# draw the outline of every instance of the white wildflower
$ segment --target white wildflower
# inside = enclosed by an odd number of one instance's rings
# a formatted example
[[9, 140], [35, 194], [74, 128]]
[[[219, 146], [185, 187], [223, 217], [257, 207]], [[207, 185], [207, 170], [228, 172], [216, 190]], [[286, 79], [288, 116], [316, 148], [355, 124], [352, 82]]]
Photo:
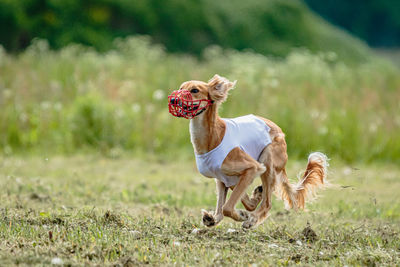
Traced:
[[63, 260], [61, 258], [55, 257], [57, 258], [53, 258], [51, 261], [51, 264], [56, 265], [62, 265], [63, 264]]
[[54, 110], [59, 111], [61, 110], [63, 106], [60, 102], [56, 102], [53, 106]]
[[324, 126], [323, 126], [318, 129], [318, 133], [321, 135], [326, 135], [328, 132], [328, 128]]
[[378, 127], [376, 123], [370, 123], [369, 128], [369, 132], [374, 133], [377, 131]]
[[163, 91], [160, 89], [159, 89], [153, 92], [153, 99], [155, 100], [159, 100], [163, 99], [165, 95]]
[[115, 115], [117, 118], [121, 118], [124, 117], [124, 110], [120, 108], [118, 108], [117, 110], [116, 108]]
[[320, 112], [318, 110], [314, 109], [313, 108], [310, 112], [310, 116], [314, 119], [318, 118], [320, 114]]
[[40, 107], [44, 110], [46, 110], [50, 108], [51, 106], [50, 102], [46, 101], [42, 101], [44, 102], [41, 102]]
[[135, 103], [133, 104], [132, 104], [131, 108], [134, 113], [136, 113], [140, 112], [141, 108], [140, 104], [136, 103]]

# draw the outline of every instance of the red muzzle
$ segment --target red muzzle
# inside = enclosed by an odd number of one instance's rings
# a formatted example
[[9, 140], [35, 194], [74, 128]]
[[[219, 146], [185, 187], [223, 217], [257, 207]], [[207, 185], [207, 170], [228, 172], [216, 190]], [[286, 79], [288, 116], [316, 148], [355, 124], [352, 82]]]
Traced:
[[193, 100], [190, 92], [186, 90], [178, 90], [172, 92], [168, 97], [168, 103], [169, 111], [173, 116], [178, 117], [182, 117], [187, 119], [191, 119], [205, 111], [207, 107], [211, 106], [214, 101], [206, 99], [197, 100]]

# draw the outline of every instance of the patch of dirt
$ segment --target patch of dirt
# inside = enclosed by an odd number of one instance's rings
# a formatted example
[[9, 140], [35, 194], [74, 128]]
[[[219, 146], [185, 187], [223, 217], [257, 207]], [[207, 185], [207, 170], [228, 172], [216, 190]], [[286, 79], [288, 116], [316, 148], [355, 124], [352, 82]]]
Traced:
[[285, 216], [289, 214], [290, 212], [287, 210], [283, 210], [285, 211], [279, 211], [275, 213], [275, 216]]
[[35, 193], [31, 193], [29, 197], [32, 200], [43, 201], [50, 200], [50, 197], [48, 196], [42, 195]]
[[280, 226], [270, 232], [270, 236], [274, 239], [282, 239], [287, 237], [286, 228], [286, 226], [284, 225], [282, 226]]
[[111, 224], [115, 224], [119, 226], [123, 226], [124, 224], [120, 216], [120, 215], [112, 213], [113, 212], [109, 211], [110, 210], [106, 211], [103, 217], [104, 222], [107, 223]]
[[54, 224], [63, 225], [65, 224], [64, 220], [58, 217], [56, 217], [54, 218], [49, 220], [50, 223]]
[[[133, 259], [129, 257], [121, 259], [122, 266], [125, 267], [131, 267], [138, 266], [139, 264], [139, 262], [135, 259]], [[119, 265], [113, 265], [116, 266], [121, 266]]]
[[293, 256], [290, 258], [290, 259], [295, 262], [298, 263], [301, 261], [302, 255], [301, 254], [297, 254]]
[[302, 232], [303, 235], [305, 239], [306, 240], [310, 242], [315, 242], [318, 238], [317, 234], [315, 232], [311, 227], [310, 225], [306, 225], [308, 226], [304, 228]]

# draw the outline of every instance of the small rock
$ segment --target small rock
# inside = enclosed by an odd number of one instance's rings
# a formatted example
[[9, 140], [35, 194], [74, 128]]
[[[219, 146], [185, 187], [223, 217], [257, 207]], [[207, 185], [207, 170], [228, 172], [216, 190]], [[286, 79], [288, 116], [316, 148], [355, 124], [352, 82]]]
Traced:
[[191, 234], [200, 235], [198, 234], [203, 234], [207, 231], [204, 229], [194, 228], [191, 232]]
[[227, 233], [235, 233], [238, 231], [235, 229], [229, 228], [227, 231]]
[[269, 243], [268, 248], [278, 248], [278, 245], [274, 244], [270, 244]]
[[299, 240], [297, 240], [296, 243], [297, 245], [302, 246], [302, 242]]
[[53, 258], [51, 261], [51, 264], [56, 265], [62, 265], [63, 264], [63, 260], [61, 258], [55, 257], [57, 258]]
[[181, 243], [177, 241], [174, 241], [173, 244], [175, 246], [181, 246]]

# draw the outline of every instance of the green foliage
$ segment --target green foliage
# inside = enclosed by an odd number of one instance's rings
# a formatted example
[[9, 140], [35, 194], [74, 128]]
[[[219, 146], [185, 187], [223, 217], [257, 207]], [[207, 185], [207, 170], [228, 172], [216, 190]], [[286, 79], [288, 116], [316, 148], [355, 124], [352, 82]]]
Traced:
[[113, 147], [116, 143], [113, 138], [116, 136], [115, 131], [115, 121], [113, 115], [112, 117], [113, 112], [112, 108], [100, 97], [89, 95], [78, 97], [73, 105], [71, 128], [72, 137], [76, 146], [88, 145], [96, 147]]
[[313, 14], [300, 0], [271, 0], [267, 1], [253, 0], [244, 1], [178, 0], [168, 1], [154, 0], [140, 1], [118, 0], [94, 0], [80, 1], [28, 0], [16, 1], [0, 0], [0, 22], [3, 26], [0, 33], [0, 41], [7, 49], [16, 50], [26, 47], [32, 38], [37, 37], [47, 39], [53, 48], [60, 48], [72, 42], [92, 46], [104, 52], [112, 47], [112, 40], [117, 37], [123, 37], [134, 34], [150, 34], [156, 42], [164, 44], [169, 51], [178, 52], [187, 52], [199, 54], [209, 45], [216, 44], [222, 47], [241, 50], [250, 49], [259, 53], [286, 56], [293, 47], [304, 47], [314, 52], [323, 51], [334, 51], [343, 60], [350, 62], [361, 62], [371, 57], [370, 53], [365, 45], [358, 40], [328, 24]]
[[305, 50], [294, 51], [284, 59], [275, 59], [248, 52], [244, 53], [212, 47], [206, 50], [201, 61], [193, 57], [167, 54], [161, 46], [151, 45], [149, 38], [116, 39], [113, 49], [103, 54], [79, 45], [68, 46], [58, 51], [51, 50], [45, 41], [38, 40], [24, 52], [17, 56], [11, 56], [1, 49], [0, 104], [0, 150], [4, 153], [31, 150], [42, 150], [57, 152], [73, 152], [86, 147], [99, 149], [105, 153], [112, 151], [125, 150], [173, 155], [193, 153], [189, 139], [188, 121], [172, 117], [167, 110], [166, 96], [184, 81], [194, 79], [208, 81], [216, 72], [238, 82], [237, 86], [220, 111], [222, 117], [233, 117], [253, 113], [269, 118], [281, 126], [287, 137], [289, 155], [304, 158], [310, 151], [321, 150], [331, 157], [337, 157], [349, 162], [380, 160], [396, 162], [400, 159], [400, 139], [398, 134], [400, 119], [398, 112], [400, 100], [400, 77], [398, 69], [380, 59], [354, 67], [349, 66], [338, 60], [335, 53], [313, 54]]
[[347, 30], [351, 33], [367, 41], [370, 45], [380, 47], [398, 47], [400, 43], [400, 2], [397, 0], [355, 0], [351, 1], [343, 0], [327, 0], [323, 1], [317, 0], [304, 0], [311, 8], [327, 20]]

